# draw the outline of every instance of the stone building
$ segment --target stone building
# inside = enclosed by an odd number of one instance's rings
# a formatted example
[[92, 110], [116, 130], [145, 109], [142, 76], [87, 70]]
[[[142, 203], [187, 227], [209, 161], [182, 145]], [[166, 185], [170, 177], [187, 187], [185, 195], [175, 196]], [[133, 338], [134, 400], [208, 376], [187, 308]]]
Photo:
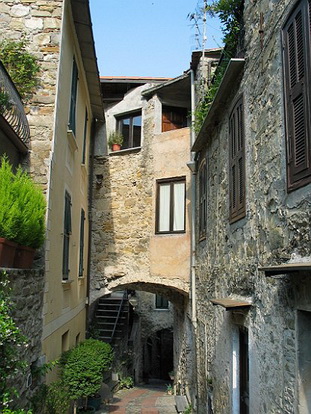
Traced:
[[[108, 138], [110, 133], [117, 130], [123, 133], [124, 141], [121, 150], [113, 152], [108, 150], [107, 139], [97, 141], [95, 147], [93, 201], [91, 291], [90, 298], [93, 305], [101, 297], [114, 290], [126, 289], [147, 292], [160, 295], [171, 302], [174, 313], [175, 326], [173, 335], [174, 347], [174, 366], [176, 371], [180, 372], [180, 381], [184, 387], [188, 380], [185, 374], [185, 355], [190, 337], [186, 334], [189, 323], [187, 313], [190, 267], [189, 182], [190, 172], [187, 167], [190, 145], [189, 122], [188, 115], [190, 108], [190, 83], [189, 72], [175, 79], [129, 78], [101, 78], [105, 110], [105, 134]], [[141, 358], [135, 369], [137, 380], [144, 378], [144, 369]], [[139, 305], [136, 312], [146, 313], [146, 308]], [[147, 348], [147, 336], [140, 350]], [[144, 294], [140, 302], [144, 301]]]
[[94, 139], [96, 121], [103, 118], [102, 100], [92, 32], [88, 0], [44, 0], [40, 1], [26, 0], [5, 0], [0, 3], [1, 27], [0, 39], [19, 40], [22, 36], [29, 41], [29, 51], [37, 56], [40, 66], [40, 86], [27, 108], [27, 116], [30, 128], [30, 138], [28, 158], [29, 170], [36, 182], [42, 186], [47, 198], [47, 225], [44, 267], [44, 295], [42, 345], [42, 354], [47, 361], [55, 360], [60, 353], [84, 339], [85, 333], [88, 284], [89, 176], [91, 143]]
[[309, 413], [311, 409], [310, 343], [311, 335], [311, 253], [310, 230], [311, 176], [310, 99], [310, 3], [306, 1], [279, 1], [259, 0], [244, 2], [244, 57], [230, 59], [217, 94], [192, 147], [196, 163], [196, 270], [192, 288], [195, 294], [192, 298], [196, 305], [196, 344], [197, 400], [193, 400], [198, 413], [263, 413]]

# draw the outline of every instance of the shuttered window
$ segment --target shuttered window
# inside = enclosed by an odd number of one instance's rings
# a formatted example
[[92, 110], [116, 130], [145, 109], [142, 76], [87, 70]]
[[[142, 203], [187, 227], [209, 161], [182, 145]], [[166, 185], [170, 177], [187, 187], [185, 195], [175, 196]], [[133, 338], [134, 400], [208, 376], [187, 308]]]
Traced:
[[163, 105], [162, 108], [162, 132], [165, 132], [177, 129], [183, 128], [187, 126], [187, 116], [188, 112], [186, 108], [184, 108], [168, 106]]
[[229, 185], [230, 213], [229, 211], [230, 222], [234, 222], [245, 216], [245, 145], [244, 132], [243, 109], [243, 98], [241, 97], [234, 106], [229, 119], [229, 144], [230, 148], [229, 161]]
[[85, 212], [82, 208], [81, 210], [80, 221], [80, 243], [79, 262], [79, 277], [82, 277], [84, 272], [84, 236], [85, 230], [84, 232], [85, 222]]
[[88, 113], [86, 108], [85, 114], [84, 131], [83, 141], [82, 158], [82, 164], [85, 164], [86, 156], [86, 146], [87, 138], [88, 120]]
[[77, 95], [78, 75], [78, 71], [75, 59], [73, 59], [72, 73], [71, 86], [71, 93], [70, 106], [69, 121], [69, 125], [68, 123], [69, 130], [73, 131], [74, 135], [76, 132], [76, 107]]
[[65, 194], [65, 198], [64, 219], [64, 224], [63, 247], [63, 278], [64, 280], [68, 280], [69, 276], [69, 251], [70, 237], [72, 229], [71, 218], [71, 198], [68, 192], [66, 190]]
[[311, 182], [311, 143], [310, 134], [311, 130], [310, 125], [310, 73], [311, 55], [310, 50], [311, 46], [310, 37], [310, 14], [311, 5], [310, 0], [304, 0], [299, 2], [297, 6], [292, 12], [282, 30], [284, 73], [285, 99], [286, 128], [287, 150], [287, 182], [289, 191], [293, 190]]
[[206, 233], [207, 211], [207, 171], [206, 162], [207, 161], [203, 160], [200, 166], [199, 171], [199, 239], [202, 239], [206, 237]]

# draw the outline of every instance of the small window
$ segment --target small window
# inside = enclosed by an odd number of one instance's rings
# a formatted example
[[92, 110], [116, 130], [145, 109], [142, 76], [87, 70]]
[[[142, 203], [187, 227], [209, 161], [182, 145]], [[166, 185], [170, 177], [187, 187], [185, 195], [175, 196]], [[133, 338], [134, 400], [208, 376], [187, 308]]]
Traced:
[[119, 133], [120, 131], [123, 137], [122, 149], [125, 149], [139, 147], [141, 146], [141, 135], [142, 117], [141, 112], [137, 112], [123, 117], [118, 117], [117, 121]]
[[245, 201], [245, 145], [244, 132], [243, 109], [243, 98], [241, 97], [235, 105], [231, 113], [229, 121], [229, 186], [230, 208], [230, 222], [232, 223], [244, 217], [246, 212]]
[[61, 346], [62, 352], [68, 351], [69, 349], [69, 330], [68, 330], [62, 335], [61, 342], [62, 340]]
[[84, 229], [85, 223], [85, 212], [82, 208], [81, 210], [80, 221], [80, 241], [79, 268], [79, 277], [82, 277], [84, 272], [84, 233], [85, 233]]
[[68, 123], [69, 130], [73, 131], [74, 135], [76, 132], [76, 108], [77, 94], [78, 76], [78, 72], [77, 65], [75, 59], [73, 59], [72, 73], [71, 86], [70, 110], [69, 115], [69, 125]]
[[157, 202], [156, 225], [156, 233], [181, 233], [185, 231], [185, 177], [166, 180], [157, 180]]
[[155, 305], [156, 309], [163, 309], [167, 310], [169, 307], [169, 301], [164, 297], [160, 295], [156, 294], [155, 297]]
[[163, 105], [162, 108], [162, 132], [165, 132], [177, 129], [183, 128], [187, 126], [187, 116], [188, 110], [185, 108], [176, 107]]
[[63, 280], [68, 280], [69, 276], [69, 257], [70, 241], [70, 237], [72, 228], [71, 223], [71, 198], [68, 192], [66, 190], [65, 197], [64, 219], [64, 223], [63, 246]]
[[310, 104], [310, 84], [311, 74], [310, 65], [311, 53], [310, 24], [311, 18], [310, 5], [310, 1], [306, 0], [301, 0], [292, 12], [282, 30], [283, 44], [284, 77], [285, 93], [286, 136], [287, 144], [287, 182], [288, 190], [290, 191], [303, 186], [311, 182], [311, 127]]
[[200, 165], [198, 177], [199, 175], [199, 238], [202, 239], [206, 237], [207, 217], [207, 171], [206, 162], [204, 159]]
[[87, 108], [85, 112], [84, 130], [83, 140], [82, 157], [82, 164], [85, 164], [86, 154], [86, 147], [87, 137], [88, 119], [88, 115]]

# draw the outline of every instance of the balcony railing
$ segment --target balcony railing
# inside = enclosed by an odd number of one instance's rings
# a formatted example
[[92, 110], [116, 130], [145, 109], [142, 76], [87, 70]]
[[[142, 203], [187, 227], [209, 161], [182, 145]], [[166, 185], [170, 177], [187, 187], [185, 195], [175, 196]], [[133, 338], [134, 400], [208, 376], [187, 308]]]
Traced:
[[0, 114], [6, 121], [17, 136], [21, 141], [27, 148], [30, 140], [30, 133], [29, 126], [24, 109], [20, 96], [16, 89], [16, 88], [6, 70], [0, 61]]

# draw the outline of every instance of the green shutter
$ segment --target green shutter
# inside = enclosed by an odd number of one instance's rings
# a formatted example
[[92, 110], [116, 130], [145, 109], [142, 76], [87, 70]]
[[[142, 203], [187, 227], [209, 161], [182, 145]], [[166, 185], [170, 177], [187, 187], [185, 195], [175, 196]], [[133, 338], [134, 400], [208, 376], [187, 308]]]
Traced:
[[64, 220], [64, 225], [63, 246], [63, 280], [67, 280], [69, 276], [69, 248], [71, 229], [72, 231], [71, 224], [71, 198], [68, 192], [66, 190], [65, 195]]
[[83, 209], [81, 209], [80, 224], [80, 246], [79, 265], [79, 275], [80, 277], [83, 276], [84, 266], [84, 229], [85, 217], [85, 213]]
[[76, 130], [76, 109], [77, 93], [78, 75], [78, 71], [75, 59], [73, 59], [72, 75], [71, 90], [70, 110], [69, 119], [69, 129], [73, 131], [75, 134]]

